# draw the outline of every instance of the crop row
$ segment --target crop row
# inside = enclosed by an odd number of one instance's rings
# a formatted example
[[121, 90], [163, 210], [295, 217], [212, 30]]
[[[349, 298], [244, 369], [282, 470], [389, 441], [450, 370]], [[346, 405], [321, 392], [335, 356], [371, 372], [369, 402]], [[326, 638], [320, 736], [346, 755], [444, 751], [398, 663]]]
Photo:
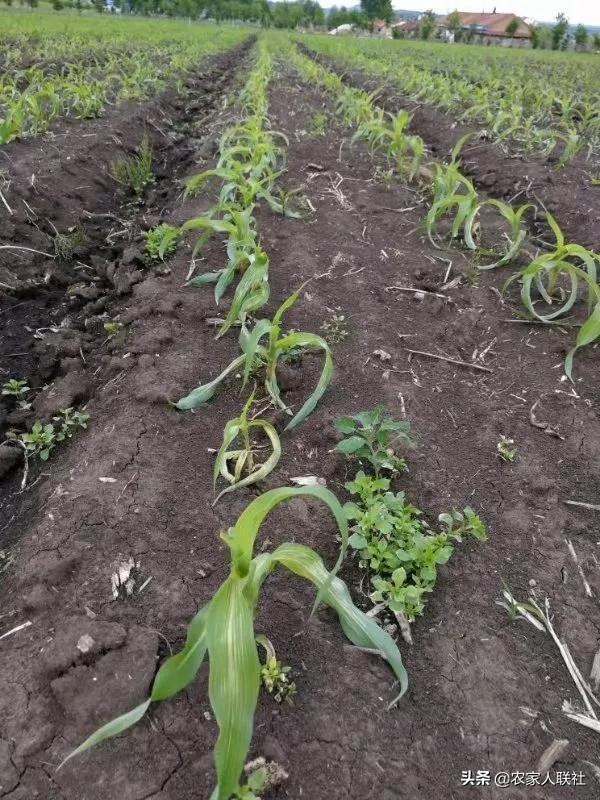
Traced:
[[570, 54], [506, 52], [492, 48], [452, 47], [416, 42], [394, 42], [366, 39], [343, 40], [312, 36], [305, 39], [315, 50], [334, 58], [346, 67], [361, 69], [397, 86], [404, 95], [416, 101], [432, 103], [462, 121], [483, 125], [486, 135], [528, 154], [550, 155], [555, 150], [561, 164], [567, 163], [580, 151], [597, 163], [600, 153], [600, 65], [596, 59]]
[[[290, 44], [288, 56], [305, 77], [332, 93], [345, 123], [356, 130], [353, 138], [366, 140], [373, 153], [385, 154], [395, 175], [408, 180], [418, 180], [429, 195], [430, 207], [423, 221], [423, 225], [433, 245], [439, 248], [444, 241], [461, 242], [479, 258], [491, 258], [490, 263], [480, 264], [477, 269], [488, 270], [515, 262], [518, 270], [507, 279], [505, 287], [518, 280], [521, 285], [521, 300], [530, 317], [548, 324], [572, 311], [582, 289], [587, 299], [587, 316], [565, 361], [565, 374], [572, 380], [573, 359], [578, 349], [600, 339], [600, 287], [597, 274], [598, 255], [576, 243], [566, 243], [559, 225], [549, 213], [544, 213], [549, 230], [555, 241], [532, 254], [526, 245], [538, 242], [528, 242], [525, 221], [527, 212], [539, 213], [532, 204], [525, 204], [515, 209], [508, 203], [493, 199], [481, 199], [471, 181], [460, 172], [460, 151], [468, 136], [457, 141], [448, 163], [425, 162], [426, 145], [419, 136], [408, 133], [410, 115], [404, 110], [393, 116], [375, 104], [375, 92], [368, 94], [362, 90], [348, 87], [338, 75], [298, 52]], [[497, 231], [499, 221], [503, 224], [506, 244], [502, 249], [484, 247], [486, 228]], [[545, 310], [537, 309], [541, 302]]]
[[[337, 576], [349, 545], [349, 516], [334, 494], [323, 486], [308, 486], [274, 488], [251, 501], [232, 528], [220, 535], [230, 550], [231, 572], [209, 602], [199, 610], [190, 623], [184, 648], [166, 660], [157, 672], [148, 700], [97, 730], [70, 757], [132, 726], [143, 717], [151, 703], [168, 699], [192, 682], [206, 656], [209, 662], [209, 698], [220, 732], [214, 749], [217, 785], [211, 797], [215, 800], [255, 796], [240, 781], [253, 733], [253, 719], [261, 683], [280, 700], [294, 690], [267, 637], [255, 633], [254, 620], [261, 588], [271, 572], [281, 566], [313, 583], [318, 591], [313, 610], [322, 603], [334, 609], [350, 642], [384, 656], [400, 684], [400, 697], [407, 689], [407, 677], [396, 642], [375, 620], [356, 607], [345, 584]], [[252, 379], [263, 384], [270, 402], [291, 415], [288, 430], [310, 415], [331, 379], [334, 363], [327, 342], [315, 334], [283, 330], [282, 316], [299, 297], [298, 290], [285, 299], [272, 318], [255, 321], [251, 329], [246, 328], [251, 313], [262, 307], [269, 299], [269, 258], [260, 244], [254, 213], [257, 202], [265, 202], [275, 214], [298, 216], [288, 205], [289, 196], [275, 184], [283, 166], [285, 137], [271, 130], [268, 118], [267, 88], [274, 68], [265, 38], [259, 41], [257, 57], [239, 98], [240, 119], [221, 135], [217, 166], [187, 180], [187, 196], [199, 191], [209, 181], [221, 182], [216, 204], [204, 214], [185, 223], [179, 233], [201, 231], [193, 253], [197, 253], [212, 235], [226, 236], [227, 265], [217, 272], [188, 277], [191, 288], [214, 283], [216, 302], [221, 302], [225, 291], [237, 281], [229, 311], [217, 336], [223, 336], [233, 325], [240, 325], [240, 354], [217, 379], [197, 389], [175, 404], [181, 411], [196, 408], [208, 400], [225, 377], [236, 371], [243, 372], [242, 390]], [[215, 482], [220, 475], [231, 485], [218, 496], [262, 479], [277, 465], [281, 451], [280, 438], [273, 425], [251, 413], [256, 390], [250, 392], [239, 416], [226, 424], [215, 464]], [[341, 543], [339, 558], [330, 572], [316, 551], [292, 541], [254, 556], [254, 544], [265, 517], [280, 503], [299, 495], [313, 497], [326, 505], [335, 519]], [[283, 359], [298, 358], [307, 348], [324, 351], [324, 366], [319, 384], [295, 416], [282, 400], [277, 382], [277, 365]], [[446, 533], [434, 537], [438, 562], [448, 558], [452, 548], [449, 543], [461, 537], [451, 521]], [[260, 432], [270, 441], [272, 454], [261, 462], [250, 434]], [[268, 778], [263, 774], [252, 775], [248, 785], [255, 788]], [[432, 591], [436, 566], [429, 569], [429, 584], [418, 591]], [[380, 421], [382, 441], [396, 429]], [[259, 645], [268, 653], [264, 666], [259, 660]], [[159, 255], [166, 255], [165, 237]]]
[[244, 32], [237, 29], [218, 29], [207, 26], [194, 26], [192, 36], [188, 27], [173, 22], [173, 29], [155, 26], [148, 20], [139, 29], [137, 38], [133, 38], [127, 26], [119, 25], [100, 26], [94, 33], [76, 30], [44, 30], [42, 19], [35, 15], [39, 28], [25, 26], [21, 33], [16, 32], [23, 18], [18, 17], [0, 37], [4, 58], [4, 68], [0, 81], [0, 146], [19, 136], [34, 135], [44, 131], [57, 117], [90, 118], [100, 116], [105, 107], [127, 100], [139, 100], [157, 94], [207, 54], [233, 46], [243, 38]]

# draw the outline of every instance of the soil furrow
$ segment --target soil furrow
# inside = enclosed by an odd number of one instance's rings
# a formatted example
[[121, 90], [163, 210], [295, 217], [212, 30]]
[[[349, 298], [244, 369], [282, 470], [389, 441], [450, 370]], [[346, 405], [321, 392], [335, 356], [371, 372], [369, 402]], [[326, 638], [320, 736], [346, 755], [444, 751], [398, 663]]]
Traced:
[[[270, 113], [274, 129], [289, 136], [286, 187], [301, 186], [317, 213], [302, 220], [283, 219], [262, 208], [258, 217], [261, 242], [270, 255], [271, 301], [261, 315], [267, 317], [303, 280], [312, 279], [285, 318], [291, 328], [316, 332], [336, 312], [346, 317], [349, 337], [333, 347], [336, 371], [333, 383], [307, 422], [282, 437], [283, 456], [267, 485], [285, 485], [296, 475], [320, 475], [341, 498], [351, 469], [332, 449], [336, 440], [332, 424], [337, 417], [382, 403], [396, 419], [407, 412], [421, 443], [408, 457], [410, 473], [398, 482], [433, 524], [438, 512], [471, 503], [490, 525], [487, 544], [460, 546], [413, 632], [414, 647], [402, 646], [412, 685], [396, 710], [385, 711], [393, 692], [386, 664], [347, 645], [332, 614], [322, 609], [309, 621], [313, 589], [278, 571], [266, 583], [256, 628], [271, 637], [279, 658], [292, 666], [299, 693], [295, 707], [281, 706], [261, 694], [251, 754], [278, 760], [290, 774], [288, 782], [268, 797], [434, 800], [461, 796], [462, 770], [531, 770], [554, 736], [572, 742], [558, 769], [587, 769], [582, 760], [595, 761], [596, 740], [560, 715], [561, 700], [572, 697], [572, 686], [550, 642], [532, 629], [512, 624], [495, 604], [504, 578], [520, 595], [535, 584], [551, 597], [560, 631], [573, 646], [585, 673], [596, 649], [596, 632], [587, 622], [594, 603], [584, 595], [563, 540], [573, 535], [586, 569], [594, 554], [595, 533], [589, 517], [562, 505], [574, 489], [590, 499], [597, 490], [600, 439], [593, 353], [581, 355], [575, 393], [559, 380], [565, 339], [561, 331], [503, 323], [511, 313], [494, 292], [502, 276], [482, 276], [475, 287], [468, 262], [458, 250], [444, 252], [461, 284], [445, 292], [449, 300], [386, 290], [393, 285], [439, 290], [448, 266], [417, 230], [421, 210], [396, 212], [416, 205], [413, 189], [377, 183], [371, 158], [362, 145], [351, 146], [322, 95], [284, 74], [271, 84]], [[233, 379], [208, 406], [179, 415], [165, 403], [218, 373], [237, 353], [236, 334], [216, 340], [209, 319], [219, 314], [210, 289], [183, 288], [193, 241], [189, 239], [164, 273], [150, 273], [122, 299], [121, 318], [130, 320], [127, 336], [111, 354], [90, 353], [88, 371], [96, 372], [89, 430], [50, 462], [18, 524], [26, 532], [3, 590], [2, 631], [27, 619], [32, 625], [2, 642], [0, 670], [7, 686], [0, 701], [0, 740], [13, 743], [10, 772], [0, 776], [10, 800], [58, 797], [73, 800], [106, 798], [169, 800], [208, 799], [213, 785], [212, 752], [217, 730], [208, 704], [206, 671], [186, 692], [159, 706], [128, 734], [68, 763], [59, 773], [45, 773], [98, 724], [139, 703], [147, 693], [165, 637], [175, 649], [198, 602], [205, 604], [227, 573], [226, 552], [217, 534], [232, 523], [254, 492], [240, 490], [211, 507], [212, 459], [206, 448], [218, 447], [224, 423], [240, 412], [239, 382]], [[295, 540], [316, 548], [331, 565], [338, 549], [333, 522], [317, 504], [297, 497], [270, 517], [258, 543]], [[282, 381], [286, 401], [297, 409], [318, 380], [320, 360], [307, 355]], [[510, 787], [510, 800], [590, 799], [596, 795], [590, 772], [587, 787]], [[137, 588], [151, 578], [144, 591], [123, 600], [111, 600], [113, 562], [131, 557], [135, 560]], [[491, 345], [483, 362], [493, 372], [481, 373], [407, 354], [407, 347], [465, 359]], [[514, 437], [520, 454], [514, 466], [502, 465], [495, 452], [501, 433]], [[178, 223], [208, 207], [209, 196], [187, 199], [169, 218]], [[541, 397], [538, 417], [558, 426], [565, 440], [552, 438], [530, 424], [529, 409]], [[342, 571], [360, 604], [369, 606], [357, 567], [350, 559]], [[203, 271], [222, 265], [224, 252], [215, 239], [201, 253]], [[328, 115], [328, 136], [316, 137], [308, 132], [316, 112]], [[506, 797], [506, 789], [470, 788], [473, 797]], [[94, 641], [84, 658], [76, 646], [85, 634]], [[383, 363], [374, 351], [390, 354]]]

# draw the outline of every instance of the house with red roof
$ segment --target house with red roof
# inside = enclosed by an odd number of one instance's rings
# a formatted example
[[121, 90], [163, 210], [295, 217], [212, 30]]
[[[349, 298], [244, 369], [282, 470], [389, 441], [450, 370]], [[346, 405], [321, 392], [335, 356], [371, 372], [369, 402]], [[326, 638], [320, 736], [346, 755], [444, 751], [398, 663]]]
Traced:
[[[498, 13], [487, 13], [455, 12], [440, 19], [437, 24], [442, 33], [442, 37], [449, 41], [459, 40], [454, 24], [457, 13], [460, 20], [460, 39], [485, 44], [493, 44], [507, 46], [517, 46], [526, 47], [531, 46], [531, 31], [529, 26], [519, 17], [511, 13]], [[454, 29], [449, 28], [451, 24]]]

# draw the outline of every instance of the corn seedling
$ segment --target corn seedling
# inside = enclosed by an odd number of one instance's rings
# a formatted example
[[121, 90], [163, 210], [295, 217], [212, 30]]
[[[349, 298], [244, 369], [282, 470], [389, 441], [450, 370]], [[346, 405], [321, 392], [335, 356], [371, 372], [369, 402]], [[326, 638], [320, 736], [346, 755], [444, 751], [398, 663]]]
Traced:
[[[302, 422], [314, 409], [330, 382], [333, 372], [333, 362], [328, 343], [321, 337], [312, 333], [291, 331], [285, 334], [281, 334], [281, 320], [283, 315], [296, 301], [299, 295], [299, 291], [289, 296], [277, 310], [272, 320], [258, 320], [250, 333], [243, 324], [239, 341], [243, 354], [234, 359], [222, 373], [209, 383], [199, 386], [174, 405], [181, 410], [192, 410], [206, 403], [214, 394], [217, 388], [227, 376], [241, 369], [243, 373], [243, 388], [247, 383], [250, 377], [262, 369], [264, 376], [264, 386], [274, 404], [293, 417], [286, 427], [287, 431]], [[276, 373], [278, 362], [299, 350], [304, 351], [308, 349], [322, 350], [324, 354], [324, 363], [320, 378], [314, 390], [295, 415], [291, 411], [281, 399]], [[266, 344], [260, 343], [266, 338]]]
[[134, 155], [115, 160], [111, 165], [111, 174], [115, 181], [123, 186], [125, 190], [138, 197], [142, 195], [147, 185], [154, 181], [152, 169], [152, 149], [148, 138], [145, 134]]
[[393, 474], [407, 470], [405, 459], [396, 455], [395, 449], [401, 446], [408, 448], [414, 447], [415, 443], [411, 436], [411, 424], [407, 421], [395, 421], [385, 415], [383, 407], [379, 406], [372, 410], [340, 418], [335, 423], [335, 428], [345, 436], [337, 445], [335, 450], [347, 456], [355, 458], [361, 463], [369, 463], [378, 478], [382, 470], [388, 471]]
[[[260, 419], [248, 419], [248, 413], [255, 398], [252, 392], [239, 417], [228, 421], [224, 429], [222, 443], [216, 456], [213, 474], [213, 489], [220, 474], [230, 485], [221, 491], [214, 500], [213, 505], [225, 494], [239, 488], [245, 487], [264, 479], [273, 471], [281, 456], [281, 444], [276, 429], [269, 423]], [[268, 458], [261, 462], [257, 461], [258, 450], [251, 442], [252, 431], [260, 431], [268, 438], [272, 451]], [[241, 439], [242, 448], [230, 449], [237, 438]]]
[[511, 438], [502, 435], [496, 447], [499, 456], [502, 461], [511, 463], [515, 461], [517, 456], [517, 449], [514, 440]]
[[163, 223], [145, 233], [145, 253], [148, 259], [151, 263], [155, 263], [159, 261], [164, 261], [171, 257], [175, 253], [181, 233], [178, 227], [165, 223]]
[[508, 224], [509, 230], [506, 235], [507, 245], [504, 252], [499, 259], [492, 263], [484, 265], [478, 265], [478, 270], [488, 270], [508, 264], [518, 256], [526, 236], [526, 233], [522, 226], [523, 215], [529, 208], [534, 208], [533, 204], [523, 204], [515, 211], [509, 204], [493, 199], [487, 199], [477, 205], [465, 223], [465, 229], [469, 231], [464, 238], [474, 244], [476, 236], [475, 228], [477, 219], [482, 208], [490, 206], [498, 211]]
[[[189, 685], [195, 678], [206, 655], [209, 663], [209, 700], [220, 731], [214, 751], [217, 783], [210, 800], [228, 800], [240, 790], [240, 780], [253, 733], [253, 721], [261, 680], [261, 666], [258, 654], [254, 621], [261, 589], [268, 576], [276, 567], [281, 566], [313, 583], [318, 590], [314, 608], [320, 603], [330, 606], [338, 615], [345, 635], [357, 646], [374, 650], [386, 659], [400, 684], [400, 698], [407, 688], [407, 677], [397, 646], [389, 635], [354, 605], [346, 586], [337, 576], [348, 542], [347, 522], [338, 500], [330, 491], [320, 487], [284, 488], [269, 490], [249, 504], [232, 527], [220, 536], [229, 549], [231, 561], [230, 573], [210, 600], [199, 610], [190, 623], [184, 648], [167, 659], [160, 667], [154, 679], [150, 696], [146, 701], [100, 728], [71, 753], [66, 760], [131, 727], [144, 716], [151, 703], [168, 699]], [[254, 544], [265, 517], [280, 503], [297, 496], [313, 497], [324, 503], [335, 517], [341, 539], [340, 555], [333, 569], [330, 573], [318, 554], [300, 543], [284, 543], [271, 552], [261, 552], [254, 557]]]
[[450, 238], [455, 239], [461, 234], [468, 249], [476, 249], [476, 243], [474, 239], [474, 225], [468, 223], [475, 218], [479, 204], [479, 198], [471, 181], [460, 173], [457, 163], [453, 160], [450, 164], [434, 163], [434, 175], [432, 204], [425, 218], [424, 223], [428, 237], [434, 247], [439, 248], [442, 239], [438, 231], [438, 224], [450, 215], [451, 219]]
[[[526, 267], [508, 279], [505, 284], [505, 289], [515, 280], [521, 280], [521, 299], [528, 312], [534, 317], [543, 322], [550, 322], [572, 310], [577, 299], [580, 286], [586, 291], [589, 315], [579, 330], [575, 344], [567, 354], [564, 367], [566, 376], [572, 380], [573, 359], [578, 349], [594, 342], [600, 337], [600, 288], [597, 277], [597, 263], [600, 259], [598, 255], [580, 245], [565, 243], [564, 236], [556, 221], [551, 214], [547, 213], [547, 220], [556, 238], [555, 249], [539, 255]], [[562, 277], [567, 281], [566, 295], [560, 300], [558, 309], [546, 314], [540, 313], [536, 309], [533, 295], [534, 289], [548, 306], [553, 306], [558, 297], [559, 281]]]
[[201, 230], [194, 249], [195, 256], [214, 233], [227, 235], [227, 265], [223, 269], [192, 277], [188, 284], [196, 287], [211, 283], [215, 283], [215, 299], [218, 304], [224, 293], [236, 277], [240, 277], [227, 317], [219, 333], [220, 337], [234, 324], [244, 320], [246, 316], [264, 305], [269, 297], [268, 256], [259, 243], [254, 210], [256, 203], [263, 199], [274, 212], [293, 217], [300, 216], [288, 206], [291, 194], [276, 189], [276, 181], [281, 173], [280, 165], [283, 159], [283, 152], [278, 141], [288, 142], [284, 135], [271, 130], [267, 116], [267, 102], [266, 89], [273, 68], [266, 45], [261, 41], [255, 67], [250, 74], [240, 98], [246, 118], [223, 133], [219, 146], [219, 159], [216, 167], [189, 178], [186, 183], [186, 194], [195, 194], [212, 178], [220, 178], [222, 185], [217, 203], [208, 213], [188, 221], [181, 230]]

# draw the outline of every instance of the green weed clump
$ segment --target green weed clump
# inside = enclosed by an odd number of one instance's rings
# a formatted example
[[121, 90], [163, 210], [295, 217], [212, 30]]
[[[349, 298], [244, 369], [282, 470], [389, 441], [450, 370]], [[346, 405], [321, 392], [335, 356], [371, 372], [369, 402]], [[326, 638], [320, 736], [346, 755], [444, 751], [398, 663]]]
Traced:
[[369, 463], [378, 478], [382, 469], [394, 473], [405, 471], [407, 467], [404, 458], [398, 456], [395, 451], [399, 446], [406, 448], [414, 447], [415, 443], [411, 436], [411, 424], [407, 421], [396, 421], [386, 416], [383, 408], [379, 406], [372, 410], [340, 418], [335, 423], [336, 429], [345, 436], [336, 446], [336, 451], [355, 458], [361, 463]]
[[54, 448], [61, 442], [71, 439], [77, 430], [87, 428], [87, 423], [90, 415], [72, 408], [60, 409], [59, 415], [53, 417], [52, 422], [44, 423], [37, 419], [33, 424], [30, 432], [12, 436], [23, 444], [28, 455], [38, 457], [43, 461], [47, 461]]
[[168, 260], [175, 253], [181, 234], [180, 228], [167, 223], [163, 223], [145, 233], [145, 253], [148, 259], [151, 263], [155, 263]]
[[461, 512], [456, 510], [439, 516], [442, 531], [436, 532], [430, 529], [419, 509], [407, 502], [404, 492], [392, 493], [389, 478], [374, 478], [360, 471], [353, 480], [346, 484], [347, 489], [356, 499], [345, 506], [345, 513], [351, 524], [350, 546], [357, 552], [360, 566], [369, 572], [371, 585], [370, 600], [390, 610], [403, 626], [415, 620], [424, 610], [427, 597], [435, 588], [438, 566], [446, 564], [452, 555], [455, 543], [469, 535], [482, 542], [486, 537], [485, 525], [471, 507], [467, 507]]
[[152, 149], [148, 136], [145, 134], [134, 155], [117, 159], [111, 163], [111, 174], [115, 181], [123, 186], [124, 190], [133, 194], [137, 197], [141, 196], [148, 185], [153, 182], [152, 162], [153, 158]]

